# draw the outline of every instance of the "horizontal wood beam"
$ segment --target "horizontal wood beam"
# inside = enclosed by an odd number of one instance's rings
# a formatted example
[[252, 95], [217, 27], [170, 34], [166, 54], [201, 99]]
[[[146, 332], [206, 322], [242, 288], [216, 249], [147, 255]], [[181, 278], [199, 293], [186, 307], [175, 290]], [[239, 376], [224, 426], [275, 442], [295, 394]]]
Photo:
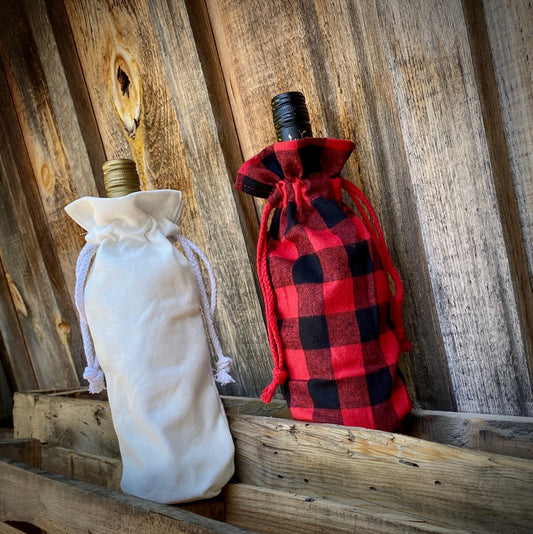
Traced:
[[225, 488], [224, 495], [226, 511], [226, 521], [238, 526], [272, 534], [312, 532], [344, 532], [348, 533], [361, 532], [368, 534], [423, 533], [445, 533], [458, 532], [455, 528], [431, 523], [419, 517], [388, 509], [372, 503], [362, 501], [355, 506], [349, 506], [330, 501], [242, 484], [230, 484]]
[[[34, 437], [46, 443], [84, 452], [115, 458], [120, 456], [112, 424], [110, 408], [105, 395], [90, 395], [86, 388], [77, 390], [15, 393], [15, 437]], [[533, 459], [533, 418], [525, 417], [472, 414], [439, 411], [413, 410], [406, 419], [402, 431], [409, 436], [448, 445], [517, 457]], [[254, 415], [290, 419], [290, 413], [285, 401], [275, 399], [268, 405], [255, 398], [221, 396], [226, 413]]]
[[111, 489], [119, 490], [122, 471], [122, 463], [120, 459], [79, 452], [66, 448], [47, 445], [43, 445], [41, 450], [42, 458], [41, 468], [47, 471], [59, 474], [72, 479], [87, 482]]
[[489, 415], [423, 410], [413, 410], [404, 421], [403, 431], [410, 436], [447, 445], [523, 458], [533, 459], [533, 418], [529, 417]]
[[179, 508], [155, 503], [134, 497], [117, 491], [70, 479], [8, 460], [1, 460], [0, 465], [0, 521], [18, 521], [30, 523], [44, 529], [49, 534], [64, 532], [85, 534], [89, 531], [105, 534], [114, 534], [118, 532], [143, 532], [143, 534], [168, 533], [201, 534], [212, 533], [237, 534], [245, 531], [237, 527], [197, 515]]
[[[278, 415], [289, 416], [283, 400], [267, 406], [253, 399], [223, 397], [232, 433], [235, 439], [237, 476], [241, 482], [255, 486], [332, 500], [350, 506], [361, 500], [373, 502], [381, 506], [412, 513], [463, 528], [480, 527], [487, 531], [499, 531], [504, 523], [518, 532], [533, 521], [533, 511], [526, 500], [533, 483], [533, 462], [529, 460], [466, 450], [408, 436], [356, 428], [305, 423], [271, 416]], [[84, 461], [92, 455], [106, 456], [116, 469], [120, 456], [107, 401], [86, 399], [83, 392], [74, 392], [75, 399], [59, 395], [15, 394], [15, 437], [35, 437], [51, 446], [66, 448], [64, 462], [69, 470], [63, 472], [70, 476], [85, 472], [75, 467], [79, 456]], [[422, 430], [440, 434], [430, 427], [441, 417], [449, 427], [461, 428], [460, 421], [475, 421], [476, 417], [485, 421], [484, 425], [509, 424], [510, 419], [519, 419], [524, 428], [519, 434], [527, 441], [529, 419], [420, 412], [414, 411], [412, 416]], [[52, 461], [60, 463], [63, 455], [59, 454]], [[514, 438], [509, 431], [509, 443]], [[42, 458], [51, 458], [46, 452]]]
[[[350, 532], [361, 530], [369, 534], [383, 534], [409, 532], [418, 533], [447, 533], [455, 531], [446, 526], [435, 524], [417, 516], [394, 510], [363, 500], [355, 502], [350, 506], [321, 499], [242, 484], [229, 484], [219, 498], [183, 504], [178, 507], [200, 515], [261, 532], [317, 532], [329, 527], [336, 532]], [[59, 447], [42, 446], [42, 470], [65, 476], [69, 479], [94, 483], [105, 488], [119, 489], [121, 460], [80, 453]], [[30, 461], [34, 460], [17, 453], [28, 449], [28, 445], [39, 446], [38, 440], [12, 440], [12, 444], [0, 443], [0, 452], [9, 452], [10, 457], [17, 456]], [[21, 519], [10, 511], [6, 516]], [[0, 534], [5, 524], [0, 523]], [[8, 532], [11, 527], [7, 525]]]
[[331, 425], [318, 425], [281, 419], [229, 414], [230, 425], [236, 446], [236, 468], [240, 481], [252, 485], [328, 499], [348, 505], [361, 499], [374, 502], [390, 508], [415, 513], [464, 528], [479, 528], [488, 532], [499, 532], [503, 529], [529, 533], [533, 518], [530, 495], [533, 484], [533, 461], [464, 450], [397, 434]]

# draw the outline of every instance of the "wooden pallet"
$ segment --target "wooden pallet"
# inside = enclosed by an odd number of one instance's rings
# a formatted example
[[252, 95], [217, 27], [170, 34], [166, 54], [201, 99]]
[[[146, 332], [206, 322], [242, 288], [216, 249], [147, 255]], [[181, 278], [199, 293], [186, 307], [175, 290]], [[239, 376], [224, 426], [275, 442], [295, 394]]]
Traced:
[[[509, 452], [505, 455], [460, 448], [410, 436], [341, 426], [312, 424], [290, 420], [285, 403], [277, 401], [268, 406], [255, 399], [223, 398], [236, 448], [236, 477], [218, 498], [180, 506], [159, 505], [119, 492], [121, 468], [120, 456], [108, 401], [78, 391], [15, 394], [15, 439], [0, 442], [0, 456], [11, 458], [0, 462], [0, 522], [0, 533], [10, 531], [22, 522], [35, 525], [49, 533], [60, 532], [244, 532], [354, 532], [377, 533], [406, 532], [530, 532], [533, 524], [533, 460], [509, 455], [528, 456], [533, 448], [533, 421], [527, 418], [469, 417], [461, 415], [414, 412], [406, 424], [414, 433], [431, 434], [469, 446], [482, 442], [486, 447]], [[476, 429], [490, 440], [477, 438]], [[439, 430], [438, 420], [448, 431]]]

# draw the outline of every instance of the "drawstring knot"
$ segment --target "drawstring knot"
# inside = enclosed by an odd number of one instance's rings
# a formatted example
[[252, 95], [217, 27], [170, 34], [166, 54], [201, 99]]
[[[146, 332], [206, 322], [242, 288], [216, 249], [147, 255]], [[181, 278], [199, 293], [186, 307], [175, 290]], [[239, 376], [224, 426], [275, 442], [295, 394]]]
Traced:
[[89, 382], [89, 393], [95, 394], [101, 392], [105, 387], [104, 374], [100, 367], [96, 368], [87, 366], [82, 377]]

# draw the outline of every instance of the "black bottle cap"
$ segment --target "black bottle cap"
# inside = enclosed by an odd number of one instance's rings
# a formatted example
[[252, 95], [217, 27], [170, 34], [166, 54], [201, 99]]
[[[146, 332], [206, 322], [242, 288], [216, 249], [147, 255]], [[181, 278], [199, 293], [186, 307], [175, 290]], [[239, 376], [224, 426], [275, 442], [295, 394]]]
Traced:
[[271, 101], [274, 125], [276, 132], [277, 141], [285, 141], [313, 136], [308, 112], [304, 95], [300, 92], [292, 91], [279, 94], [273, 97]]

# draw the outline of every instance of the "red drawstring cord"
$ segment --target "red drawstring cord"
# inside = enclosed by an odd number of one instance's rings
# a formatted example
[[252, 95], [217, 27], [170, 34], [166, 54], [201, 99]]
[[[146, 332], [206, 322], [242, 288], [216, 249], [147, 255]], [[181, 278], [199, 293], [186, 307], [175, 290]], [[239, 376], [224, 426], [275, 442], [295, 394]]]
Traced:
[[[393, 280], [395, 291], [393, 295], [388, 283], [389, 293], [392, 297], [391, 308], [391, 317], [397, 331], [401, 352], [408, 352], [411, 348], [411, 343], [407, 340], [403, 323], [402, 305], [403, 301], [403, 286], [398, 271], [394, 266], [388, 250], [380, 224], [373, 208], [370, 202], [359, 188], [352, 183], [345, 179], [341, 178], [342, 187], [348, 192], [356, 205], [367, 229], [370, 233], [375, 244], [382, 262], [385, 272]], [[369, 220], [364, 208], [368, 211], [372, 221]]]
[[261, 396], [261, 400], [266, 403], [270, 402], [278, 385], [283, 384], [287, 378], [287, 373], [284, 368], [283, 353], [283, 348], [275, 311], [274, 296], [268, 272], [267, 261], [267, 227], [270, 214], [272, 210], [272, 205], [267, 202], [264, 209], [261, 222], [259, 236], [257, 254], [257, 268], [260, 285], [264, 296], [265, 311], [267, 326], [267, 330], [272, 356], [274, 362], [273, 375], [273, 379], [270, 385], [265, 388]]

